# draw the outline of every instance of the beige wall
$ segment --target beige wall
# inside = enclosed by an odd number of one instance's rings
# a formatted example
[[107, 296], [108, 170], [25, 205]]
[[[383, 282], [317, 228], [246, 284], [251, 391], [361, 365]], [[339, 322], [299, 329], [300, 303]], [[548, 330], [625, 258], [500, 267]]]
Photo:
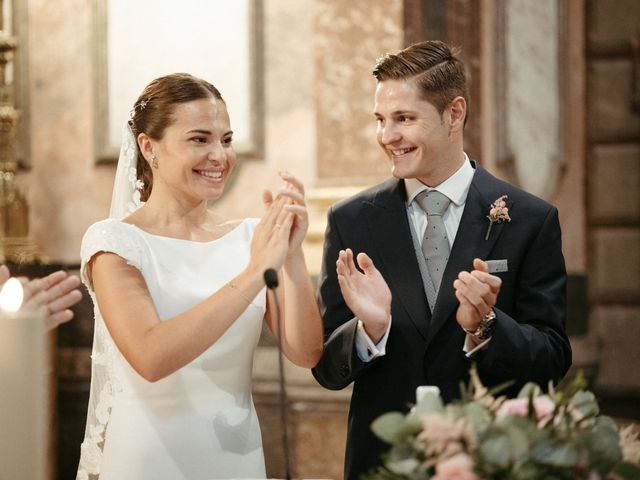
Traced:
[[106, 215], [112, 180], [112, 169], [95, 168], [93, 161], [93, 108], [91, 30], [91, 2], [76, 0], [64, 0], [59, 2], [29, 1], [28, 33], [29, 98], [31, 170], [24, 180], [31, 209], [32, 233], [42, 252], [53, 261], [78, 263], [79, 241], [89, 223]]
[[373, 115], [373, 97], [376, 83], [370, 71], [376, 60], [384, 52], [393, 52], [403, 47], [402, 4], [401, 0], [385, 1], [356, 0], [348, 2], [330, 0], [317, 0], [315, 24], [317, 74], [315, 81], [315, 86], [318, 126], [317, 130], [319, 183], [324, 186], [353, 185], [364, 185], [376, 183], [389, 174], [386, 158], [375, 142], [375, 123]]
[[[31, 170], [20, 177], [21, 186], [28, 192], [32, 233], [43, 254], [52, 262], [77, 263], [82, 235], [90, 224], [107, 216], [115, 165], [95, 165], [94, 160], [94, 116], [93, 45], [94, 17], [93, 2], [86, 0], [63, 0], [52, 2], [41, 0], [29, 0], [28, 33], [29, 98]], [[308, 186], [315, 183], [316, 130], [312, 91], [314, 65], [312, 0], [265, 0], [264, 5], [264, 63], [265, 147], [264, 158], [243, 160], [239, 165], [233, 181], [224, 196], [214, 207], [231, 218], [250, 215], [259, 216], [262, 210], [260, 193], [263, 188], [277, 188], [279, 184], [276, 172], [285, 168], [300, 177]], [[150, 41], [149, 55], [161, 55], [153, 46]]]

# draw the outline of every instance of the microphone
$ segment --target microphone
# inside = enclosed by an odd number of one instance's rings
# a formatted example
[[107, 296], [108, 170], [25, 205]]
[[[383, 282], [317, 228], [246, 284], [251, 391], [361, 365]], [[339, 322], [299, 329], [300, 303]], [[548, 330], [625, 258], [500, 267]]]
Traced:
[[273, 290], [278, 286], [278, 278], [277, 273], [274, 269], [270, 268], [266, 270], [265, 270], [263, 275], [266, 286], [270, 289]]
[[282, 342], [282, 329], [280, 307], [276, 290], [279, 283], [277, 273], [274, 269], [270, 268], [264, 271], [263, 276], [267, 288], [272, 291], [272, 298], [274, 299], [276, 322], [276, 333], [279, 355], [279, 376], [280, 398], [280, 411], [282, 435], [282, 443], [285, 465], [285, 479], [291, 480], [290, 455], [289, 450], [287, 413], [288, 401], [285, 386], [285, 381], [283, 357]]

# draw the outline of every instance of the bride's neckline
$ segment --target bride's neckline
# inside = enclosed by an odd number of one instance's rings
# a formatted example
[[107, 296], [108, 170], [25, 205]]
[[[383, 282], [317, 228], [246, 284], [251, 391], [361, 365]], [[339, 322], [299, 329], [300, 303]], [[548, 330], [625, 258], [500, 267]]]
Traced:
[[235, 222], [237, 223], [229, 230], [220, 236], [217, 237], [210, 240], [193, 240], [170, 236], [152, 233], [132, 223], [122, 222], [123, 224], [128, 225], [139, 231], [144, 234], [149, 236], [169, 240], [173, 240], [181, 242], [195, 243], [200, 244], [208, 244], [216, 242], [230, 235], [239, 229], [239, 227], [245, 223], [249, 218], [245, 218]]

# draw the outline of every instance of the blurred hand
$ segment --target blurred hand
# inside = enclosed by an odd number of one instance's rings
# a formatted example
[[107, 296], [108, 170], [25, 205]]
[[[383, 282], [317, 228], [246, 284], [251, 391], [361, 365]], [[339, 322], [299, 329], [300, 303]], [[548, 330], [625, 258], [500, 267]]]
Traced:
[[8, 269], [5, 265], [0, 265], [0, 289], [4, 283], [10, 278], [10, 273]]
[[[73, 312], [68, 308], [81, 301], [82, 295], [79, 289], [80, 281], [77, 276], [69, 276], [66, 272], [61, 270], [39, 279], [29, 280], [23, 277], [19, 278], [23, 286], [24, 294], [22, 308], [33, 310], [43, 307], [45, 311], [45, 325], [48, 331], [61, 324], [67, 322], [73, 318]], [[9, 279], [10, 273], [6, 265], [0, 265], [0, 287]]]
[[358, 253], [357, 260], [362, 272], [357, 269], [351, 249], [340, 250], [336, 265], [338, 280], [343, 297], [348, 307], [362, 322], [367, 333], [374, 343], [378, 343], [385, 333], [390, 319], [391, 297], [390, 289], [381, 274], [375, 267], [372, 260], [364, 252]]

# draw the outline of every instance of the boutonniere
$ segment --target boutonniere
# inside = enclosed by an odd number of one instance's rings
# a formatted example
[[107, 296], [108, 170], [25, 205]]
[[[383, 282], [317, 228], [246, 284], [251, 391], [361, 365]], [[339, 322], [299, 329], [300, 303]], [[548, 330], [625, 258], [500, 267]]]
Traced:
[[508, 213], [508, 208], [505, 201], [508, 195], [502, 195], [491, 204], [490, 209], [489, 215], [487, 217], [489, 220], [489, 225], [485, 236], [485, 240], [488, 240], [493, 223], [499, 223], [503, 221], [510, 222], [511, 220]]

